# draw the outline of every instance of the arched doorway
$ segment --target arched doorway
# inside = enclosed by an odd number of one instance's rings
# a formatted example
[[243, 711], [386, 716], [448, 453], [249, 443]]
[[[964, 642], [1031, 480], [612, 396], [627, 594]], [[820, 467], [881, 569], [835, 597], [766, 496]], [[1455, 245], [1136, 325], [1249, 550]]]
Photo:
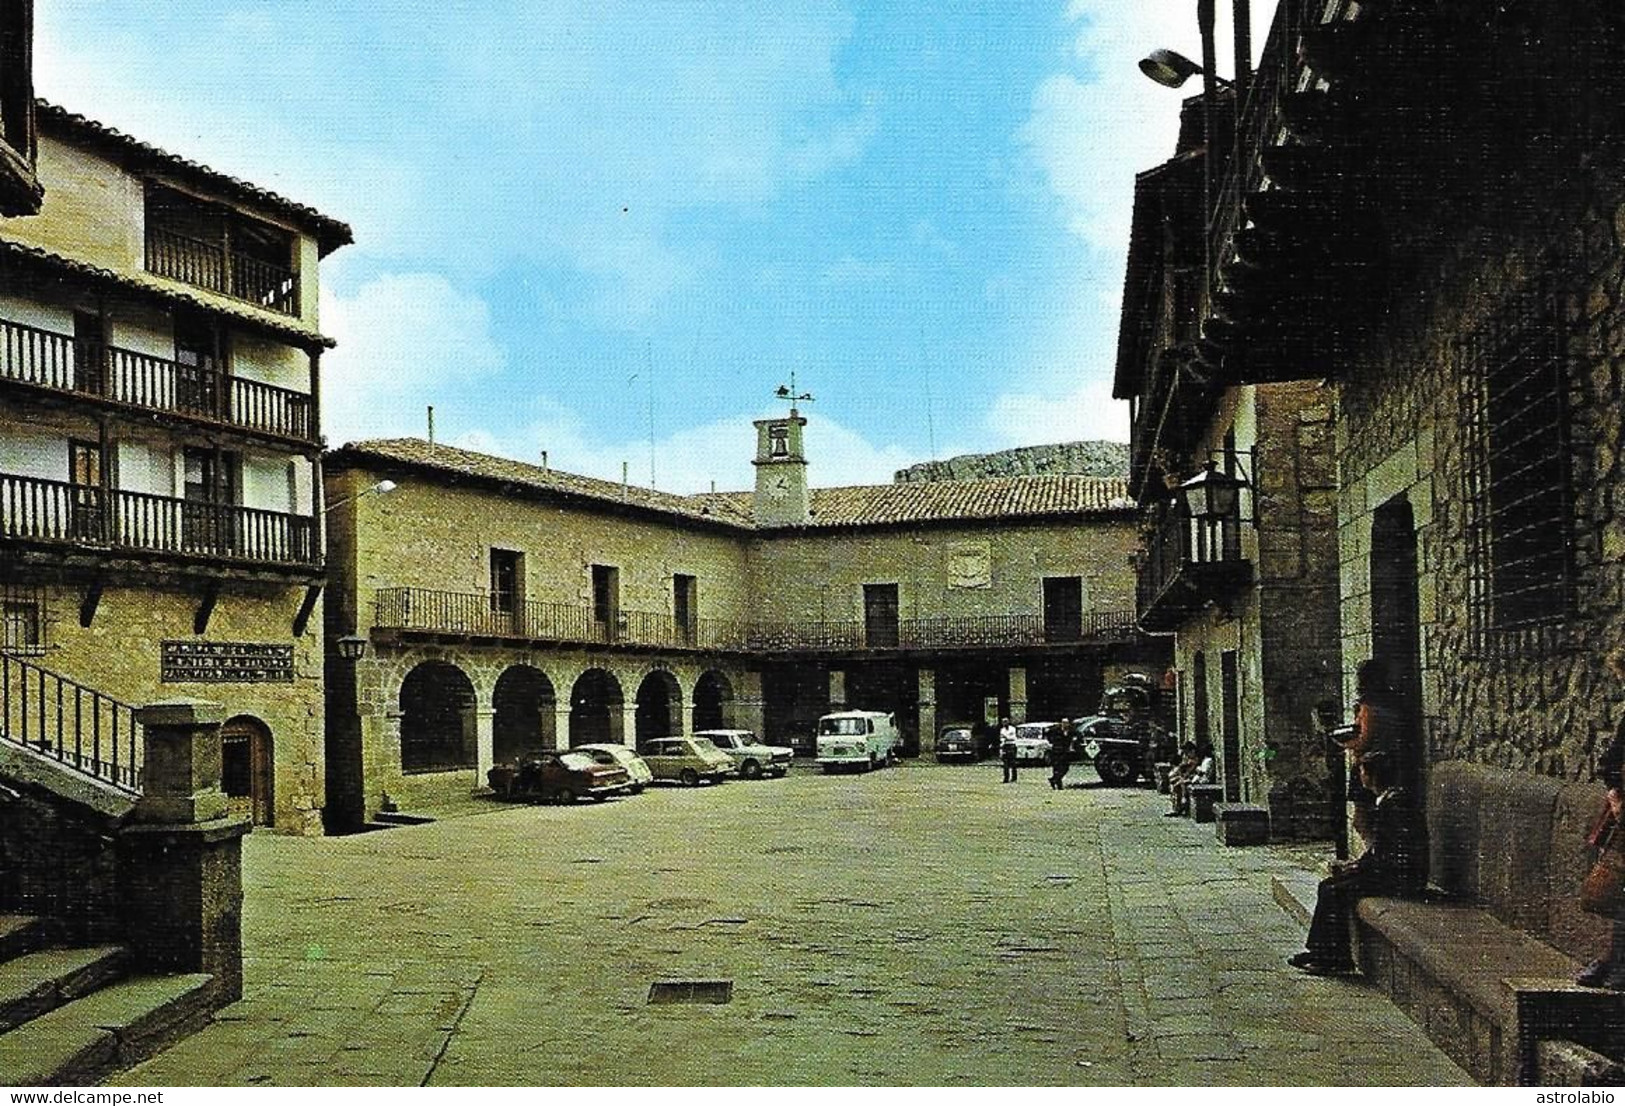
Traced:
[[221, 728], [222, 760], [222, 788], [227, 798], [229, 812], [249, 816], [255, 825], [274, 825], [274, 769], [272, 736], [268, 727], [257, 718], [244, 715], [231, 718]]
[[730, 682], [725, 675], [716, 671], [707, 671], [701, 675], [696, 684], [693, 697], [693, 726], [696, 731], [701, 730], [727, 728], [729, 711], [733, 697], [733, 690]]
[[496, 764], [512, 763], [528, 752], [556, 747], [555, 693], [552, 683], [542, 671], [527, 665], [515, 665], [505, 670], [496, 682], [493, 698], [493, 757]]
[[655, 671], [648, 674], [639, 686], [636, 702], [636, 742], [638, 746], [651, 739], [682, 733], [681, 711], [682, 707], [681, 688], [671, 672]]
[[455, 666], [445, 662], [431, 661], [418, 665], [404, 679], [400, 693], [401, 725], [401, 767], [404, 772], [429, 772], [475, 767], [477, 754], [474, 688], [466, 675]]
[[578, 678], [571, 692], [571, 705], [569, 743], [572, 747], [590, 743], [621, 742], [623, 723], [622, 714], [624, 698], [620, 684], [612, 674], [601, 669], [589, 669]]

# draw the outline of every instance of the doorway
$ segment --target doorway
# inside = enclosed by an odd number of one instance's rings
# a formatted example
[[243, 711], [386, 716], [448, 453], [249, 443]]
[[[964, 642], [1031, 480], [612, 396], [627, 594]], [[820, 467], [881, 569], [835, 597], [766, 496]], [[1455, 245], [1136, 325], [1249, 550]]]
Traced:
[[271, 733], [264, 723], [250, 716], [238, 716], [227, 721], [221, 728], [222, 762], [222, 786], [230, 813], [249, 816], [255, 826], [271, 826], [274, 821], [274, 778]]
[[1378, 507], [1373, 516], [1370, 567], [1372, 595], [1372, 658], [1385, 663], [1393, 690], [1400, 729], [1395, 752], [1400, 781], [1416, 796], [1424, 795], [1425, 771], [1420, 722], [1422, 709], [1418, 585], [1417, 539], [1412, 505], [1402, 493]]

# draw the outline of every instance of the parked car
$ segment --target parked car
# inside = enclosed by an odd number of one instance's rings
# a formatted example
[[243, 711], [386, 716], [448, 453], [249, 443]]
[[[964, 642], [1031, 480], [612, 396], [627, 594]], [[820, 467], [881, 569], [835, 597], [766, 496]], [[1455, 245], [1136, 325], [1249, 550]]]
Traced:
[[787, 774], [795, 752], [788, 746], [769, 746], [761, 743], [753, 731], [733, 729], [697, 730], [694, 737], [708, 739], [733, 761], [742, 779], [756, 779], [765, 774], [783, 776]]
[[817, 729], [817, 761], [827, 774], [842, 768], [855, 768], [865, 772], [894, 762], [899, 739], [893, 714], [881, 712], [853, 710], [829, 713], [820, 718]]
[[560, 753], [538, 752], [526, 755], [513, 764], [495, 766], [488, 771], [488, 782], [492, 790], [501, 798], [571, 803], [583, 797], [599, 801], [626, 790], [630, 782], [628, 772], [623, 767], [601, 765], [584, 752], [569, 751]]
[[695, 786], [702, 780], [718, 782], [735, 773], [734, 762], [708, 739], [701, 737], [690, 738], [675, 736], [654, 739], [646, 743], [639, 751], [656, 780], [675, 781], [685, 786]]
[[935, 746], [935, 756], [938, 761], [959, 760], [970, 762], [979, 759], [981, 751], [979, 738], [971, 724], [959, 723], [940, 727]]
[[1074, 763], [1091, 763], [1103, 782], [1112, 786], [1128, 786], [1140, 779], [1153, 780], [1156, 761], [1173, 759], [1173, 736], [1147, 720], [1129, 720], [1113, 715], [1086, 717], [1073, 725], [1072, 746]]
[[1016, 759], [1018, 763], [1032, 763], [1045, 764], [1049, 762], [1052, 749], [1051, 737], [1059, 735], [1060, 729], [1059, 724], [1054, 722], [1027, 722], [1016, 725]]
[[629, 775], [628, 792], [632, 794], [641, 793], [654, 777], [647, 763], [628, 746], [615, 743], [577, 745], [574, 750], [590, 756], [597, 764], [623, 767]]

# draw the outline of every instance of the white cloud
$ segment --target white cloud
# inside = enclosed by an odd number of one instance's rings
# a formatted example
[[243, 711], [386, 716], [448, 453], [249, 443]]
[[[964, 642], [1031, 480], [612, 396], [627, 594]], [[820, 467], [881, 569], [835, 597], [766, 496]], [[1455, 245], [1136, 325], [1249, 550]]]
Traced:
[[1068, 394], [1007, 393], [998, 398], [987, 417], [988, 428], [1008, 447], [1081, 440], [1128, 441], [1129, 415], [1127, 402], [1112, 400], [1110, 383], [1090, 380]]
[[366, 283], [347, 299], [324, 289], [321, 307], [323, 323], [339, 344], [323, 358], [323, 423], [328, 439], [334, 442], [395, 435], [423, 435], [427, 404], [456, 402], [475, 381], [485, 378], [480, 387], [490, 387], [507, 363], [507, 355], [491, 336], [489, 310], [482, 299], [459, 292], [442, 276], [424, 273], [387, 274]]

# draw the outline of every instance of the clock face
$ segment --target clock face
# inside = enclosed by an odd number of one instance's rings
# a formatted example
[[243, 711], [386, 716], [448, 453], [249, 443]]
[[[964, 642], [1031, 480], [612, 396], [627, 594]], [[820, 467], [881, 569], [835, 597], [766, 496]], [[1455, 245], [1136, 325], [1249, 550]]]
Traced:
[[768, 492], [774, 499], [782, 499], [788, 494], [790, 485], [789, 477], [781, 474], [770, 478], [768, 485]]

